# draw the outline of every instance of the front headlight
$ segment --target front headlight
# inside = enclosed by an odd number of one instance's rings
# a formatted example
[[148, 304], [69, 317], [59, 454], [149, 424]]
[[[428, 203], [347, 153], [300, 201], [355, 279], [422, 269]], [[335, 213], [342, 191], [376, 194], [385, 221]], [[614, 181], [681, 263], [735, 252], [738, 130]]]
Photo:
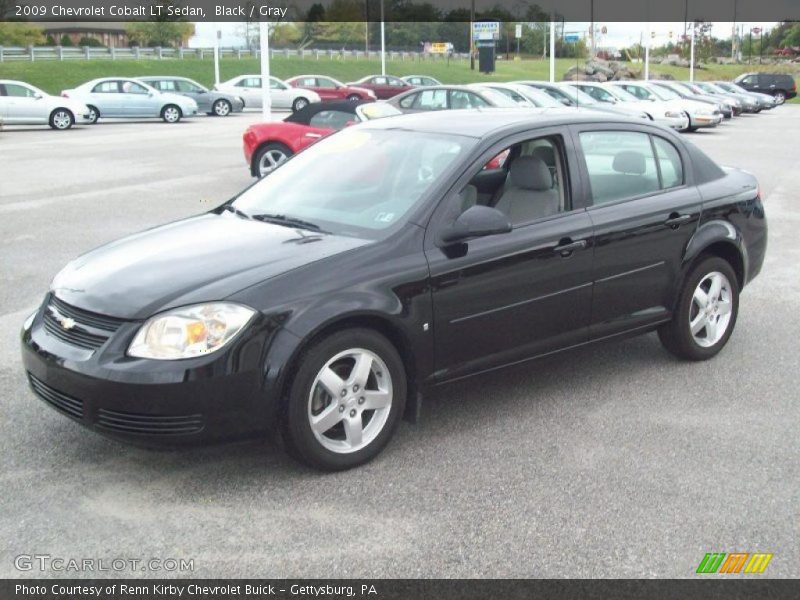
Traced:
[[171, 360], [189, 358], [211, 353], [219, 349], [229, 342], [250, 320], [255, 313], [251, 308], [236, 304], [223, 302], [189, 306], [171, 310], [151, 318], [138, 331], [127, 352], [128, 356], [161, 360]]

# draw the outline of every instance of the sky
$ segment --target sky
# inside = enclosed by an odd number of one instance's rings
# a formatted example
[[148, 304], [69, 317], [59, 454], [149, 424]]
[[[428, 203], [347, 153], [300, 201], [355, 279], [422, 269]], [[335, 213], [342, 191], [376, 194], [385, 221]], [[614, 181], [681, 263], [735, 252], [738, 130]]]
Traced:
[[[222, 47], [235, 47], [244, 46], [243, 31], [243, 24], [231, 22], [196, 22], [196, 35], [189, 40], [192, 47], [212, 47], [214, 42], [214, 33], [217, 29], [222, 32], [221, 42]], [[623, 23], [597, 23], [607, 28], [607, 33], [596, 40], [596, 45], [622, 48], [626, 47], [645, 39], [648, 23], [625, 22]], [[677, 41], [678, 37], [684, 33], [684, 22], [669, 23], [659, 22], [649, 24], [656, 37], [652, 40], [654, 45], [662, 45], [670, 41], [669, 32], [673, 34], [672, 40]], [[712, 35], [721, 38], [727, 38], [731, 36], [733, 23], [729, 22], [713, 22]], [[584, 23], [566, 23], [566, 32], [588, 32], [589, 22]], [[751, 27], [771, 28], [775, 22], [755, 23], [742, 23], [746, 35]], [[446, 40], [430, 40], [434, 41], [448, 41]]]

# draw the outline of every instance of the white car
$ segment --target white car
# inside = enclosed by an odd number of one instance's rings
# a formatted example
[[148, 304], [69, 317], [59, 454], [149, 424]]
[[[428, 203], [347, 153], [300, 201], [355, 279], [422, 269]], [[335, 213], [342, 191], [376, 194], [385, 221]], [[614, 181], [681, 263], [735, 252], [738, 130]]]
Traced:
[[700, 127], [714, 127], [723, 119], [714, 106], [708, 103], [695, 101], [683, 98], [670, 89], [642, 81], [615, 81], [608, 84], [624, 89], [627, 93], [631, 94], [645, 101], [656, 102], [665, 102], [686, 113], [689, 119], [688, 131], [692, 131]]
[[198, 112], [198, 106], [195, 100], [178, 94], [161, 92], [140, 79], [110, 77], [92, 80], [72, 89], [62, 91], [62, 97], [76, 99], [89, 107], [91, 122], [95, 123], [100, 118], [160, 118], [169, 123], [177, 123], [184, 117], [195, 116]]
[[8, 125], [21, 124], [49, 124], [52, 129], [65, 130], [77, 123], [91, 123], [89, 107], [82, 103], [71, 99], [50, 95], [31, 85], [20, 81], [8, 80], [0, 80], [0, 122]]
[[[289, 109], [296, 112], [311, 103], [321, 102], [321, 97], [315, 91], [299, 88], [294, 88], [276, 77], [270, 77], [270, 97], [272, 109]], [[239, 97], [244, 100], [245, 108], [262, 108], [262, 80], [260, 75], [242, 75], [216, 85], [213, 89]]]
[[680, 131], [687, 131], [690, 125], [688, 116], [680, 107], [660, 101], [650, 102], [641, 99], [627, 92], [623, 88], [606, 83], [578, 81], [571, 83], [598, 101], [617, 105], [633, 107], [646, 113], [651, 120], [660, 125]]
[[489, 88], [501, 93], [507, 96], [522, 106], [532, 106], [542, 108], [564, 108], [564, 105], [556, 100], [546, 93], [533, 87], [521, 84], [511, 83], [482, 82], [478, 83], [468, 84], [468, 87]]

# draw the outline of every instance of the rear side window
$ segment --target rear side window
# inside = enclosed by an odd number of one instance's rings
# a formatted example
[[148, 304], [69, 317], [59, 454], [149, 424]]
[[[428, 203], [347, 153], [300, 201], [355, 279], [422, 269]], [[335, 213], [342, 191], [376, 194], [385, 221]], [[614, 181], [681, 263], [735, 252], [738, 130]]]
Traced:
[[649, 135], [645, 133], [612, 131], [593, 131], [580, 133], [580, 141], [585, 159], [594, 205], [598, 205], [649, 194], [661, 189], [655, 158]]
[[118, 93], [118, 81], [106, 81], [98, 84], [93, 88], [92, 93]]
[[424, 110], [439, 110], [447, 108], [447, 91], [439, 89], [440, 90], [426, 90], [418, 94], [412, 108]]
[[653, 141], [656, 152], [661, 178], [662, 188], [665, 189], [681, 186], [684, 181], [682, 160], [678, 151], [673, 144], [662, 138], [657, 136], [653, 136]]
[[155, 87], [161, 91], [175, 91], [176, 88], [175, 81], [169, 80], [158, 80], [160, 81], [149, 82]]
[[414, 104], [419, 94], [415, 93], [416, 94], [410, 94], [406, 96], [399, 101], [399, 105], [403, 108], [411, 108]]
[[357, 120], [354, 114], [341, 111], [328, 110], [319, 112], [311, 118], [309, 125], [313, 127], [334, 129], [338, 130], [343, 128], [349, 123]]

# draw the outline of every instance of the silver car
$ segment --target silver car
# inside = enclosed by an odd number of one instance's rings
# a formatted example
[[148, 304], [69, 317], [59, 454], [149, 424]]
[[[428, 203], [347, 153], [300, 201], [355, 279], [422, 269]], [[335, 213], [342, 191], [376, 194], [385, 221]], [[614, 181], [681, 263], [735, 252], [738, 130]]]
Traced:
[[[272, 109], [289, 109], [295, 112], [304, 108], [310, 103], [321, 102], [320, 96], [312, 90], [292, 87], [283, 81], [275, 77], [270, 77], [270, 98]], [[241, 75], [214, 86], [214, 90], [241, 97], [246, 108], [262, 108], [262, 80], [260, 75]]]
[[241, 112], [244, 107], [244, 101], [241, 97], [214, 90], [210, 90], [193, 80], [182, 77], [160, 76], [149, 76], [137, 78], [162, 92], [177, 93], [197, 101], [199, 111], [218, 116], [226, 116], [233, 112]]
[[443, 85], [440, 81], [432, 77], [423, 75], [410, 75], [408, 76], [401, 77], [402, 80], [411, 85], [420, 87], [429, 86], [434, 86]]
[[4, 123], [9, 125], [22, 124], [49, 124], [51, 128], [58, 130], [65, 130], [77, 123], [89, 123], [89, 109], [85, 104], [68, 98], [48, 95], [42, 90], [24, 82], [11, 80], [0, 80], [0, 124]]
[[777, 100], [772, 95], [763, 93], [750, 91], [733, 82], [715, 81], [716, 86], [730, 93], [748, 95], [754, 97], [757, 101], [762, 109], [769, 109], [774, 108], [777, 104]]
[[486, 88], [475, 88], [463, 85], [443, 85], [414, 89], [396, 96], [385, 101], [405, 113], [410, 113], [428, 111], [467, 109], [493, 107], [508, 108], [519, 108], [519, 104], [507, 96], [497, 91]]
[[197, 115], [199, 105], [192, 99], [178, 94], [163, 93], [146, 83], [137, 79], [108, 77], [91, 80], [75, 88], [62, 91], [61, 96], [75, 99], [87, 105], [91, 122], [96, 123], [99, 118], [159, 118], [168, 123], [178, 123], [182, 118]]

